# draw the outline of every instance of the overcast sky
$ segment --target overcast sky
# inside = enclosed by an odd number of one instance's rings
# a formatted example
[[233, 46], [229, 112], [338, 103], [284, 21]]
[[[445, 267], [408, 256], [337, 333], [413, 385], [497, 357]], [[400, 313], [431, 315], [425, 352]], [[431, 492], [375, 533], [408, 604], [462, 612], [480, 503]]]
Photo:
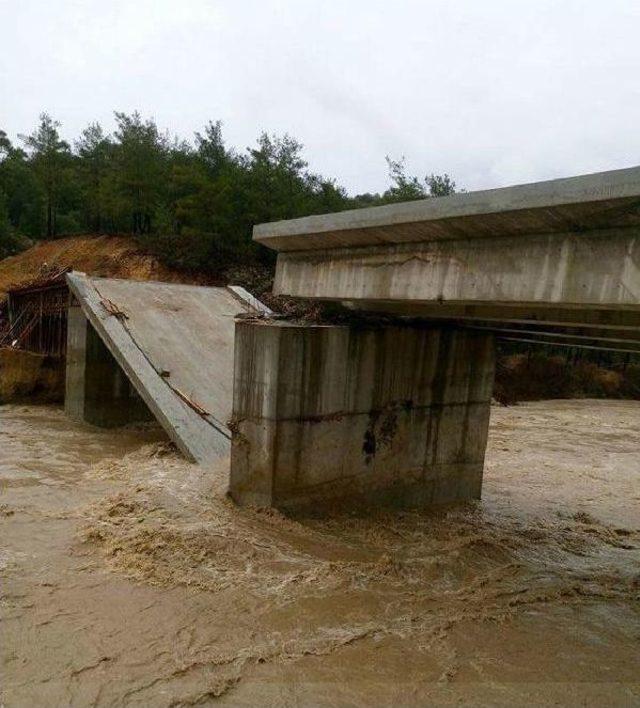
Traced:
[[161, 127], [189, 138], [209, 120], [222, 119], [227, 143], [243, 150], [262, 131], [292, 134], [305, 145], [305, 155], [313, 170], [332, 176], [352, 192], [383, 189], [387, 186], [385, 156], [405, 156], [411, 173], [449, 172], [461, 187], [477, 189], [640, 164], [640, 0], [126, 0], [0, 0], [0, 126], [13, 138], [34, 128], [39, 112], [46, 111], [63, 123], [62, 136], [72, 140], [88, 122], [98, 120], [111, 131], [114, 110], [152, 115]]

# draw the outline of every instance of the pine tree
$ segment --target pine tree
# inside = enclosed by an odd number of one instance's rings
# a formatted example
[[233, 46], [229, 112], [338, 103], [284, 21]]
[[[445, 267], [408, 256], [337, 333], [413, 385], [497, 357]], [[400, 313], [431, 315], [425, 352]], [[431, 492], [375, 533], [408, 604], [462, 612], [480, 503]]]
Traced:
[[44, 192], [45, 198], [46, 222], [46, 238], [52, 238], [56, 233], [56, 225], [57, 209], [61, 191], [65, 168], [69, 164], [70, 154], [69, 145], [61, 139], [58, 130], [60, 123], [54, 120], [46, 113], [41, 113], [40, 122], [33, 134], [19, 136], [25, 144], [37, 178]]

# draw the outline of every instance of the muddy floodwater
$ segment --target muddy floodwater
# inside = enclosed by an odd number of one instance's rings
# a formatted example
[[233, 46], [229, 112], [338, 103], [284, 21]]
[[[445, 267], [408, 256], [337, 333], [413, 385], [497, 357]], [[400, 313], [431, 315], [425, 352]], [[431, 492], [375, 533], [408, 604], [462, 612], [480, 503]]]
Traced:
[[202, 470], [182, 460], [153, 426], [107, 432], [71, 423], [58, 408], [0, 406], [0, 553], [2, 614], [0, 630], [0, 704], [6, 706], [173, 706], [218, 704], [240, 706], [555, 705], [640, 706], [640, 403], [584, 400], [544, 402], [493, 408], [483, 501], [423, 514], [380, 512], [370, 516], [344, 515], [328, 519], [288, 519], [277, 513], [236, 508], [224, 495], [226, 462], [217, 470]]

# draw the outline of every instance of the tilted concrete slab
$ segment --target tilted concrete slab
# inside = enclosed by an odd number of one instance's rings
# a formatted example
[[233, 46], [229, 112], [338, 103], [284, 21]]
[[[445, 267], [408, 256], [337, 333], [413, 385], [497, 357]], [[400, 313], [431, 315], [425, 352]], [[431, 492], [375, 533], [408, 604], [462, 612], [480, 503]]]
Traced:
[[271, 312], [242, 288], [205, 287], [87, 277], [79, 273], [69, 273], [67, 281], [84, 314], [125, 373], [143, 400], [177, 446], [190, 460], [206, 464], [229, 451], [231, 434], [227, 426], [232, 410], [234, 353], [234, 319], [241, 313]]
[[552, 323], [566, 327], [592, 327], [587, 336], [598, 338], [601, 328], [612, 332], [638, 328], [640, 320], [640, 167], [591, 175], [305, 218], [255, 226], [254, 239], [279, 252], [274, 292], [288, 296], [342, 301], [354, 308], [403, 315], [456, 320], [490, 320], [496, 323]]

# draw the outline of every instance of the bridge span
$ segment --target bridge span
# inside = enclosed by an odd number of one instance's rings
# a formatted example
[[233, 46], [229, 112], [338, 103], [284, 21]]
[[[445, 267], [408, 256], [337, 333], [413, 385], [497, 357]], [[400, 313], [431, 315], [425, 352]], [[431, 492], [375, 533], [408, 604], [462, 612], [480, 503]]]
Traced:
[[408, 315], [503, 324], [509, 333], [514, 323], [550, 333], [565, 331], [578, 337], [588, 336], [615, 345], [620, 338], [638, 344], [640, 328], [640, 167], [590, 175], [317, 216], [255, 226], [254, 240], [279, 252], [274, 292], [290, 296], [343, 301], [354, 308]]

